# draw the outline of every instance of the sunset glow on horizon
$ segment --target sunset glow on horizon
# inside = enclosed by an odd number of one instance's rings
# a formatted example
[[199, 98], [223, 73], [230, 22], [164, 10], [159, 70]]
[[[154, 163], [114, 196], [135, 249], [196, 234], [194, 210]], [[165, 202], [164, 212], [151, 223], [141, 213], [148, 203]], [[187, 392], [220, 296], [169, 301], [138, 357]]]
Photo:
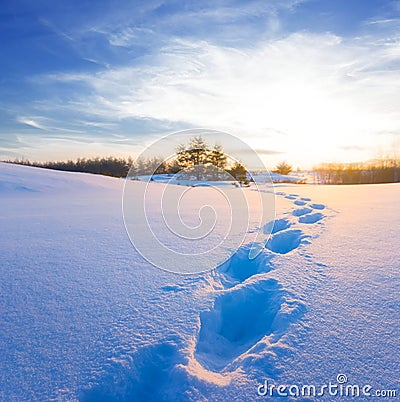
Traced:
[[164, 135], [181, 130], [200, 127], [223, 131], [239, 137], [259, 153], [268, 168], [285, 159], [295, 167], [308, 168], [322, 162], [356, 162], [396, 153], [400, 150], [400, 2], [371, 0], [354, 3], [339, 1], [282, 0], [266, 3], [261, 1], [243, 2], [158, 2], [100, 2], [96, 7], [76, 2], [62, 2], [56, 7], [49, 1], [39, 4], [22, 1], [9, 2], [1, 13], [6, 23], [1, 27], [3, 64], [1, 68], [2, 82], [0, 145], [0, 159], [24, 158], [40, 161], [111, 155], [125, 157], [138, 155], [143, 148]]

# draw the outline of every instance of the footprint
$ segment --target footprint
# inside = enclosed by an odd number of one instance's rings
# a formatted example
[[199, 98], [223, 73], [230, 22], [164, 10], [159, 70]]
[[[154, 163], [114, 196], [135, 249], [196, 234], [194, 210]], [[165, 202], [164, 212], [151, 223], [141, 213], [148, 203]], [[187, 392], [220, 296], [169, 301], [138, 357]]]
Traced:
[[311, 198], [305, 197], [301, 197], [300, 199], [304, 201], [308, 201], [307, 202], [311, 201]]
[[170, 340], [165, 342], [146, 346], [141, 349], [125, 362], [111, 361], [106, 370], [107, 374], [102, 378], [100, 383], [91, 388], [82, 391], [79, 400], [85, 402], [116, 401], [153, 401], [170, 400], [176, 390], [170, 388], [172, 374], [176, 365], [180, 363], [182, 358], [179, 354], [177, 344]]
[[219, 267], [218, 271], [224, 275], [227, 282], [222, 284], [226, 287], [231, 287], [238, 283], [244, 282], [245, 280], [254, 275], [270, 271], [272, 267], [270, 262], [271, 256], [264, 252], [260, 252], [255, 259], [249, 259], [250, 245], [245, 247], [241, 247], [229, 260]]
[[302, 240], [306, 237], [301, 230], [290, 230], [284, 231], [278, 233], [268, 240], [266, 244], [266, 248], [276, 253], [282, 254], [286, 254], [295, 249], [301, 244]]
[[291, 213], [295, 216], [301, 216], [309, 213], [312, 212], [312, 209], [305, 207], [303, 208], [296, 209]]
[[324, 204], [312, 203], [314, 204], [310, 204], [309, 206], [314, 209], [322, 210], [325, 209], [325, 205]]
[[254, 345], [266, 335], [270, 334], [273, 322], [282, 305], [284, 293], [280, 284], [275, 279], [265, 279], [248, 284], [241, 285], [225, 292], [215, 299], [214, 307], [210, 310], [200, 314], [200, 328], [195, 353], [196, 358], [206, 369], [217, 371], [223, 368]]
[[288, 219], [284, 218], [280, 218], [282, 219], [277, 219], [273, 221], [271, 221], [266, 224], [265, 225], [263, 230], [264, 234], [268, 234], [272, 233], [273, 234], [286, 229], [290, 227], [292, 225], [291, 224]]
[[283, 198], [285, 198], [290, 200], [294, 200], [297, 198], [294, 196], [288, 195]]
[[294, 201], [294, 204], [298, 206], [302, 206], [306, 205], [306, 202], [301, 200], [298, 200]]
[[321, 213], [312, 213], [314, 214], [310, 214], [303, 216], [300, 217], [299, 220], [300, 223], [311, 224], [315, 223], [319, 221], [324, 218], [324, 215]]

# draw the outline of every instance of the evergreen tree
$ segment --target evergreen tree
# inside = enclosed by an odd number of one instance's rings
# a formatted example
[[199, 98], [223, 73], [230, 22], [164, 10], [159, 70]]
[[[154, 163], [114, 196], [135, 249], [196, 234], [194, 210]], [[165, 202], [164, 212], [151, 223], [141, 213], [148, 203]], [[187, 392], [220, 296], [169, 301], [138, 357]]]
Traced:
[[235, 162], [235, 163], [229, 172], [239, 183], [240, 185], [244, 185], [248, 186], [249, 182], [247, 178], [247, 171], [244, 165], [239, 162]]
[[190, 140], [187, 152], [190, 161], [191, 161], [194, 166], [199, 165], [205, 164], [208, 162], [207, 157], [208, 146], [207, 144], [201, 136], [196, 136]]
[[291, 165], [290, 165], [284, 161], [282, 162], [281, 162], [277, 165], [275, 170], [274, 172], [279, 174], [286, 175], [287, 175], [293, 170]]
[[201, 136], [196, 136], [191, 139], [187, 147], [184, 145], [179, 145], [176, 150], [177, 154], [177, 158], [176, 159], [179, 166], [183, 169], [187, 169], [195, 175], [197, 180], [201, 180], [203, 178], [205, 170], [204, 167], [208, 162], [208, 145]]
[[176, 151], [176, 157], [174, 163], [179, 169], [178, 171], [186, 168], [190, 166], [189, 155], [187, 152], [186, 146], [183, 144], [181, 144], [177, 146]]
[[221, 145], [216, 144], [212, 150], [208, 152], [208, 160], [211, 165], [212, 165], [213, 169], [213, 179], [218, 180], [220, 177], [221, 170], [224, 170], [226, 166], [227, 162], [227, 157], [223, 151]]

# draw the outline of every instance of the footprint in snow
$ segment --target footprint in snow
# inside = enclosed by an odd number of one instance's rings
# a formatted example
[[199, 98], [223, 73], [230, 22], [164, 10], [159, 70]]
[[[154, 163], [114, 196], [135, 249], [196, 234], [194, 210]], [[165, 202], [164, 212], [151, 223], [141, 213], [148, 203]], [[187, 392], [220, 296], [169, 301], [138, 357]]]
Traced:
[[280, 254], [286, 254], [295, 249], [299, 247], [302, 242], [307, 236], [300, 230], [286, 230], [288, 231], [283, 231], [276, 234], [266, 242], [266, 248], [273, 252]]
[[272, 268], [271, 261], [271, 256], [264, 252], [262, 252], [253, 259], [249, 258], [250, 247], [244, 247], [240, 248], [231, 258], [219, 267], [218, 271], [223, 274], [223, 284], [226, 289], [234, 286], [257, 274], [269, 272]]
[[174, 368], [179, 364], [183, 364], [183, 359], [178, 348], [178, 343], [172, 339], [168, 339], [163, 342], [145, 346], [137, 351], [131, 359], [123, 363], [113, 363], [107, 368], [105, 376], [101, 379], [100, 383], [95, 385], [89, 389], [82, 390], [80, 400], [84, 402], [115, 401], [124, 401], [171, 400], [175, 396], [176, 390], [171, 386], [174, 373]]
[[227, 290], [216, 299], [213, 308], [200, 314], [200, 328], [195, 353], [196, 358], [206, 369], [217, 371], [222, 369], [264, 337], [271, 333], [273, 322], [280, 309], [284, 299], [284, 293], [280, 284], [275, 279], [265, 279]]
[[315, 223], [319, 221], [325, 217], [324, 214], [318, 212], [318, 213], [309, 214], [304, 216], [300, 216], [299, 219], [299, 221], [300, 223], [311, 224]]
[[325, 209], [325, 205], [324, 204], [312, 203], [314, 204], [310, 204], [309, 206], [314, 209], [322, 210]]
[[291, 224], [288, 219], [284, 218], [280, 218], [282, 219], [276, 219], [265, 224], [263, 230], [264, 234], [268, 234], [272, 233], [273, 234], [286, 229], [290, 227], [292, 225]]
[[306, 202], [301, 200], [296, 200], [295, 199], [294, 204], [298, 206], [302, 206], [306, 205]]
[[312, 212], [312, 209], [305, 207], [303, 208], [299, 208], [292, 211], [292, 215], [297, 216], [301, 216], [309, 213]]

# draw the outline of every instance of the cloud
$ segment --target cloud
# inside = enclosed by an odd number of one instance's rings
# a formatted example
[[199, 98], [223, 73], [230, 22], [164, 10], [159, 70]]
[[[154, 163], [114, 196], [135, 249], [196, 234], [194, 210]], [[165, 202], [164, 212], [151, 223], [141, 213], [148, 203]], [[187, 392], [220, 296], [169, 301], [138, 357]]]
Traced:
[[286, 152], [273, 150], [263, 149], [255, 149], [255, 152], [260, 155], [280, 155], [285, 153]]
[[82, 101], [76, 100], [75, 106], [88, 105], [87, 109], [95, 115], [114, 116], [121, 119], [132, 117], [180, 121], [199, 126], [209, 125], [238, 130], [244, 129], [262, 131], [272, 128], [284, 132], [302, 131], [307, 128], [329, 129], [329, 121], [339, 124], [338, 117], [351, 123], [368, 113], [386, 117], [399, 109], [398, 86], [399, 74], [397, 70], [391, 71], [390, 65], [399, 59], [400, 47], [395, 43], [365, 45], [361, 42], [346, 42], [342, 38], [332, 35], [295, 34], [282, 39], [265, 42], [254, 48], [240, 49], [214, 46], [206, 42], [195, 42], [176, 40], [165, 47], [144, 66], [115, 68], [94, 74], [62, 74], [52, 78], [65, 82], [82, 82], [91, 89]]
[[[359, 142], [366, 153], [377, 144], [377, 131], [396, 132], [400, 130], [400, 47], [396, 33], [346, 38], [327, 33], [319, 34], [301, 33], [260, 38], [255, 43], [233, 47], [204, 40], [164, 38], [154, 52], [132, 62], [91, 73], [72, 72], [36, 77], [41, 84], [58, 88], [59, 84], [75, 88], [76, 92], [57, 102], [48, 102], [47, 107], [54, 112], [58, 108], [78, 116], [80, 121], [101, 121], [94, 128], [114, 130], [110, 124], [121, 125], [132, 121], [165, 122], [165, 126], [208, 127], [230, 132], [244, 138], [255, 149], [284, 149], [293, 158], [300, 157], [304, 160], [326, 157], [336, 150], [343, 151], [346, 157], [351, 153], [343, 148]], [[128, 47], [143, 35], [153, 35], [153, 29], [145, 32], [140, 28], [125, 26], [120, 30], [104, 29], [103, 33], [114, 47]], [[255, 13], [261, 5], [256, 2], [240, 10], [222, 5], [217, 12], [206, 7], [203, 13], [195, 13], [200, 20], [208, 18], [239, 20]], [[47, 129], [52, 125], [27, 117], [25, 123], [37, 128]], [[192, 21], [186, 14], [191, 10], [171, 15], [170, 19]], [[296, 1], [286, 1], [285, 5], [289, 9], [296, 6]], [[272, 19], [277, 6], [269, 11]], [[91, 123], [83, 123], [83, 127], [90, 127]], [[165, 24], [166, 16], [159, 24]]]
[[389, 19], [375, 19], [367, 21], [366, 22], [367, 25], [378, 25], [395, 24], [393, 23], [398, 24], [400, 20], [399, 19], [395, 19], [391, 18]]
[[135, 27], [127, 27], [125, 29], [108, 33], [109, 43], [114, 46], [129, 47], [136, 43], [136, 45], [143, 40], [147, 40], [148, 41], [150, 37], [154, 35], [154, 31], [150, 29]]
[[45, 129], [47, 128], [41, 124], [33, 119], [21, 116], [18, 116], [17, 119], [18, 122], [25, 125], [38, 129], [46, 130]]
[[77, 129], [67, 128], [62, 126], [57, 126], [53, 124], [52, 119], [45, 117], [39, 116], [41, 117], [31, 117], [17, 116], [17, 122], [28, 126], [33, 128], [42, 130], [47, 131], [51, 131], [67, 133], [83, 133], [84, 131]]
[[6, 149], [13, 148], [15, 149], [25, 147], [27, 144], [23, 142], [19, 136], [15, 134], [8, 134], [8, 136], [4, 138], [0, 137], [0, 149]]
[[178, 38], [195, 41], [200, 38], [214, 44], [237, 44], [252, 43], [256, 40], [276, 34], [281, 28], [281, 14], [293, 13], [297, 6], [311, 0], [254, 0], [246, 2], [235, 0], [206, 0], [199, 2], [190, 2], [182, 6], [174, 2], [170, 3], [150, 0], [132, 10], [132, 4], [128, 2], [109, 12], [94, 24], [84, 24], [82, 28], [72, 35], [76, 38], [81, 39], [97, 34], [110, 45], [120, 49], [110, 49], [113, 57], [126, 51], [132, 51], [131, 56], [140, 48], [140, 54], [148, 54], [156, 49], [160, 49], [164, 44], [174, 38]]
[[357, 151], [364, 151], [368, 148], [367, 147], [358, 145], [348, 145], [339, 147], [341, 150], [348, 151], [352, 151], [350, 152]]
[[117, 124], [115, 123], [109, 122], [91, 121], [81, 121], [80, 124], [81, 124], [88, 127], [92, 127], [106, 129], [113, 129], [117, 127]]

